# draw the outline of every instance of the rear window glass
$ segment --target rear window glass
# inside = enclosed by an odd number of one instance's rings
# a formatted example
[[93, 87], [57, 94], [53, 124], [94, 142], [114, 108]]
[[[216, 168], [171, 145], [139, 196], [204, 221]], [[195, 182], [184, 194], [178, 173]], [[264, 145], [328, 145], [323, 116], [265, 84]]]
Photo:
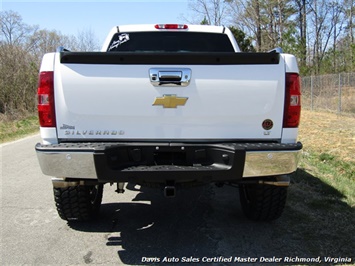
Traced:
[[111, 42], [107, 51], [128, 52], [234, 52], [233, 47], [227, 35], [226, 34], [212, 33], [188, 32], [135, 32], [125, 33], [116, 33], [111, 41]]

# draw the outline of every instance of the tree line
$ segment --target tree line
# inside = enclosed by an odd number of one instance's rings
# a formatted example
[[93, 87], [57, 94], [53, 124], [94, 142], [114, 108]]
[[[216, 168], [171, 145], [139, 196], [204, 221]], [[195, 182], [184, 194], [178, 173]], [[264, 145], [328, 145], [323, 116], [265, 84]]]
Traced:
[[78, 32], [77, 36], [71, 35], [65, 35], [55, 30], [42, 29], [36, 25], [29, 25], [22, 21], [22, 17], [17, 12], [11, 11], [0, 11], [0, 76], [0, 114], [13, 118], [26, 115], [35, 112], [36, 108], [36, 93], [38, 78], [38, 73], [41, 60], [44, 54], [50, 52], [54, 52], [59, 46], [63, 46], [71, 50], [78, 51], [87, 51], [98, 50], [100, 47], [93, 31], [89, 29], [84, 29]]
[[284, 52], [296, 55], [299, 60], [301, 75], [314, 75], [355, 71], [354, 15], [355, 9], [354, 4], [355, 0], [339, 0], [335, 1], [329, 0], [189, 0], [189, 8], [192, 12], [184, 17], [188, 22], [215, 25], [227, 25], [241, 30], [250, 41], [256, 51], [268, 51], [276, 47], [281, 47]]

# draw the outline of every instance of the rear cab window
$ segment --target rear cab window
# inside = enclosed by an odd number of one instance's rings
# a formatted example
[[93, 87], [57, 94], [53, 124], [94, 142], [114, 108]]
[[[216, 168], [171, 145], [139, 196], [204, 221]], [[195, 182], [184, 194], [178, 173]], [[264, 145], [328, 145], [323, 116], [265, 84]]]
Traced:
[[234, 52], [234, 49], [227, 35], [220, 33], [189, 32], [170, 32], [172, 31], [159, 32], [153, 31], [155, 32], [121, 32], [114, 35], [107, 50], [109, 52]]

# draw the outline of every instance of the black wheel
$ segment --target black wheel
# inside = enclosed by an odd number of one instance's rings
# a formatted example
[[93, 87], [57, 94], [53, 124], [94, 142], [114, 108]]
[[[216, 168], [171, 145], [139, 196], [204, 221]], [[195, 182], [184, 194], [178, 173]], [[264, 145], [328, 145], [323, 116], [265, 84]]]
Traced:
[[256, 221], [271, 221], [279, 218], [282, 213], [286, 203], [287, 193], [287, 187], [280, 187], [268, 185], [260, 185], [255, 184], [251, 185], [240, 185], [239, 190], [240, 194], [240, 198], [241, 204], [243, 211], [247, 218]]
[[83, 185], [72, 186], [64, 188], [54, 188], [54, 197], [57, 210], [59, 215], [63, 220], [72, 221], [87, 221], [92, 219], [98, 216], [103, 194], [103, 184], [87, 186]]

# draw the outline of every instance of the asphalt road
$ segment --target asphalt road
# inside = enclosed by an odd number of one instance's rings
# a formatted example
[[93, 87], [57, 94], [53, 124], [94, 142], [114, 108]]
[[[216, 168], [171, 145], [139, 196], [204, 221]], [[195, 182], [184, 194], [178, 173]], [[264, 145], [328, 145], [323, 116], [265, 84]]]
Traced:
[[[0, 146], [2, 167], [1, 186], [1, 265], [36, 265], [40, 264], [51, 265], [73, 265], [97, 264], [109, 265], [126, 264], [130, 265], [147, 264], [149, 258], [158, 258], [162, 264], [164, 257], [171, 260], [188, 260], [192, 257], [201, 261], [203, 257], [212, 258], [221, 256], [225, 257], [247, 255], [249, 247], [241, 243], [248, 237], [248, 230], [252, 229], [242, 215], [238, 199], [237, 189], [231, 188], [218, 189], [213, 186], [207, 186], [178, 191], [178, 196], [173, 199], [166, 199], [160, 190], [129, 186], [123, 195], [115, 193], [115, 186], [105, 185], [101, 216], [99, 220], [89, 223], [69, 225], [58, 217], [54, 204], [50, 177], [43, 175], [40, 170], [34, 148], [35, 143], [40, 141], [39, 136], [33, 136], [22, 140]], [[233, 239], [232, 246], [222, 240], [225, 234]]]
[[[172, 199], [165, 199], [160, 190], [129, 187], [124, 194], [118, 194], [114, 192], [116, 186], [105, 185], [103, 202], [101, 210], [101, 218], [97, 221], [90, 223], [69, 225], [58, 217], [54, 204], [50, 177], [42, 174], [38, 164], [34, 148], [35, 143], [40, 141], [39, 136], [33, 136], [28, 138], [0, 146], [2, 167], [1, 186], [1, 265], [34, 265], [43, 264], [47, 265], [122, 264], [142, 264], [150, 258], [158, 258], [162, 260], [166, 257], [172, 257], [179, 258], [192, 256], [198, 258], [216, 256], [220, 254], [218, 243], [222, 236], [217, 233], [214, 223], [220, 223], [225, 219], [231, 219], [223, 215], [232, 215], [234, 220], [241, 214], [238, 205], [225, 199], [221, 199], [224, 211], [216, 213], [211, 203], [216, 196], [210, 186], [191, 189], [184, 191], [179, 191], [179, 197]], [[229, 212], [230, 207], [233, 211]]]
[[261, 258], [310, 255], [309, 251], [303, 244], [303, 239], [293, 235], [292, 229], [288, 225], [292, 216], [287, 208], [283, 217], [273, 223], [256, 223], [248, 221], [242, 214], [237, 189], [226, 186], [219, 188], [211, 185], [178, 191], [177, 198], [165, 199], [161, 190], [127, 186], [125, 194], [116, 194], [114, 186], [105, 185], [103, 202], [99, 219], [93, 222], [69, 224], [58, 217], [54, 203], [50, 178], [42, 174], [37, 161], [34, 146], [40, 140], [39, 136], [33, 136], [22, 140], [0, 146], [1, 188], [0, 192], [1, 208], [1, 252], [0, 265], [123, 265], [133, 265], [150, 264], [154, 261], [166, 266], [165, 261], [178, 262], [174, 265], [206, 262], [209, 265], [231, 265], [228, 260], [241, 257], [246, 259], [257, 258], [259, 263]]

